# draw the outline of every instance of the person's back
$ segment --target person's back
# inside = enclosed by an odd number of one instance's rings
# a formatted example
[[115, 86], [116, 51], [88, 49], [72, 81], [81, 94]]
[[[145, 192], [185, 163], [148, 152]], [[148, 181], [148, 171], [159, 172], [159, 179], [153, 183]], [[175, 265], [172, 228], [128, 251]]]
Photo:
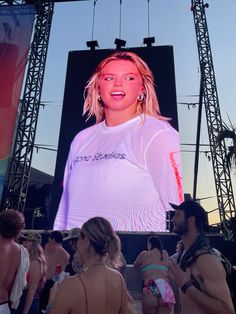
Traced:
[[154, 278], [161, 278], [167, 280], [165, 281], [169, 281], [168, 269], [169, 265], [169, 258], [168, 254], [164, 249], [161, 254], [160, 250], [156, 249], [152, 249], [151, 251], [146, 251], [143, 255], [143, 259], [141, 265], [140, 263], [141, 270], [143, 274], [143, 279], [146, 280]]
[[7, 239], [3, 238], [0, 234], [0, 257], [1, 255], [0, 262], [0, 303], [7, 302], [9, 301], [9, 297], [14, 283], [15, 278], [20, 262], [21, 252], [20, 254], [20, 249], [19, 244], [15, 243], [13, 239]]
[[45, 254], [47, 265], [47, 276], [46, 274], [47, 279], [51, 279], [55, 274], [56, 269], [57, 265], [60, 265], [61, 267], [61, 271], [64, 271], [69, 260], [69, 255], [61, 246], [46, 244], [45, 249]]
[[64, 271], [69, 261], [69, 255], [67, 251], [62, 247], [63, 236], [60, 231], [52, 231], [49, 235], [48, 243], [46, 243], [44, 250], [44, 254], [45, 256], [47, 269], [46, 274], [46, 281], [40, 295], [40, 310], [42, 311], [46, 309], [49, 299], [50, 290], [53, 286], [56, 279], [55, 275], [58, 275], [62, 271]]
[[[57, 293], [57, 300], [60, 300], [60, 307], [61, 313], [82, 314], [92, 313], [101, 314], [111, 314], [126, 313], [127, 303], [128, 303], [126, 290], [124, 281], [121, 274], [119, 272], [101, 264], [92, 266], [88, 270], [81, 274], [66, 278], [61, 284], [61, 288], [67, 292], [67, 295], [60, 293], [60, 286]], [[57, 313], [59, 314], [57, 304], [55, 303], [57, 309]]]
[[56, 286], [55, 299], [52, 297], [52, 309], [51, 314], [86, 314], [90, 313], [103, 314], [126, 314], [129, 300], [128, 293], [123, 277], [117, 270], [109, 268], [106, 264], [108, 256], [112, 264], [116, 264], [117, 259], [120, 257], [120, 241], [113, 229], [109, 221], [102, 217], [93, 217], [83, 224], [77, 246], [77, 251], [81, 260], [84, 265], [83, 273], [71, 277], [67, 277], [62, 283]]
[[46, 277], [47, 279], [51, 279], [55, 274], [56, 269], [58, 264], [60, 267], [61, 271], [64, 271], [69, 261], [69, 255], [67, 251], [63, 248], [61, 243], [62, 243], [63, 238], [60, 232], [58, 231], [54, 231], [50, 234], [49, 238], [49, 242], [45, 245], [45, 249], [44, 251], [46, 259], [47, 265], [47, 272]]
[[152, 236], [148, 238], [147, 251], [142, 251], [134, 262], [134, 266], [140, 267], [143, 275], [143, 291], [142, 305], [143, 313], [170, 313], [171, 309], [175, 303], [175, 299], [173, 291], [170, 285], [169, 268], [169, 256], [167, 251], [163, 250], [161, 241], [157, 236]]
[[11, 306], [15, 309], [18, 305], [22, 291], [25, 285], [25, 276], [28, 269], [29, 263], [29, 259], [28, 254], [23, 252], [24, 248], [15, 242], [20, 232], [25, 226], [24, 217], [21, 213], [11, 209], [0, 212], [0, 217], [0, 314], [10, 314], [9, 304], [11, 301]]

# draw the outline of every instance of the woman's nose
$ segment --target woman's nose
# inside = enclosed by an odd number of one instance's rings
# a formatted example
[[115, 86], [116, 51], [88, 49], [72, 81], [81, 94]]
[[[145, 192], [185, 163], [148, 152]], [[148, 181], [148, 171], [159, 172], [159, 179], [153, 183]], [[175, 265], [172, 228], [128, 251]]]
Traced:
[[114, 79], [114, 85], [117, 86], [118, 86], [122, 85], [122, 81], [121, 78], [117, 77]]

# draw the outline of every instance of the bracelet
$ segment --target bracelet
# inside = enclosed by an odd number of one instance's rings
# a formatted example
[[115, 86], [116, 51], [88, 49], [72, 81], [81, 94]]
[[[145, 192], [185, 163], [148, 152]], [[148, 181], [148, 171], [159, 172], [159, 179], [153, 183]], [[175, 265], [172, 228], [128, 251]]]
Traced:
[[188, 288], [193, 284], [192, 280], [191, 280], [187, 282], [183, 285], [181, 287], [182, 292], [185, 294]]

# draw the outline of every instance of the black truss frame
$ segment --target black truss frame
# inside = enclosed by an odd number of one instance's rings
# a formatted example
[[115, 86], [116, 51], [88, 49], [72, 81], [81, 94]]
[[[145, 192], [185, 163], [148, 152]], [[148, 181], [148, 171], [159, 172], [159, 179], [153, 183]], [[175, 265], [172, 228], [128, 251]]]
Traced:
[[[22, 212], [24, 211], [25, 204], [29, 181], [32, 157], [40, 104], [47, 53], [54, 6], [54, 2], [50, 1], [38, 1], [34, 3], [36, 9], [36, 13], [33, 40], [31, 44], [29, 56], [27, 72], [20, 113], [14, 146], [8, 175], [8, 179], [3, 197], [4, 204], [3, 205], [4, 208], [13, 208]], [[24, 2], [12, 2], [11, 5], [22, 5], [27, 4]], [[3, 4], [9, 4], [9, 1], [5, 1]]]
[[225, 142], [219, 144], [217, 140], [219, 134], [223, 129], [223, 125], [221, 116], [218, 96], [215, 76], [210, 42], [208, 29], [205, 10], [208, 6], [208, 4], [204, 4], [204, 0], [192, 0], [192, 5], [191, 9], [193, 13], [200, 65], [202, 82], [203, 101], [205, 108], [208, 131], [212, 163], [219, 211], [221, 227], [227, 238], [231, 237], [232, 233], [228, 228], [231, 218], [235, 217], [235, 205], [232, 185], [229, 166], [226, 158], [227, 150]]

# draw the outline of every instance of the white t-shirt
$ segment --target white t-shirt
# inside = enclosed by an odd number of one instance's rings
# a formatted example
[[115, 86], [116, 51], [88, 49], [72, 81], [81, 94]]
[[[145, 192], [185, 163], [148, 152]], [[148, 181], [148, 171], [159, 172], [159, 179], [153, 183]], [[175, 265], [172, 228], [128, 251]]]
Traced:
[[54, 225], [54, 229], [64, 230], [79, 227], [90, 218], [101, 215], [110, 221], [115, 230], [124, 231], [166, 231], [166, 212], [172, 209], [168, 202], [179, 204], [183, 199], [179, 137], [178, 133], [168, 122], [149, 116], [140, 115], [118, 126], [107, 127], [104, 121], [78, 133], [72, 142], [64, 174], [64, 189]]

